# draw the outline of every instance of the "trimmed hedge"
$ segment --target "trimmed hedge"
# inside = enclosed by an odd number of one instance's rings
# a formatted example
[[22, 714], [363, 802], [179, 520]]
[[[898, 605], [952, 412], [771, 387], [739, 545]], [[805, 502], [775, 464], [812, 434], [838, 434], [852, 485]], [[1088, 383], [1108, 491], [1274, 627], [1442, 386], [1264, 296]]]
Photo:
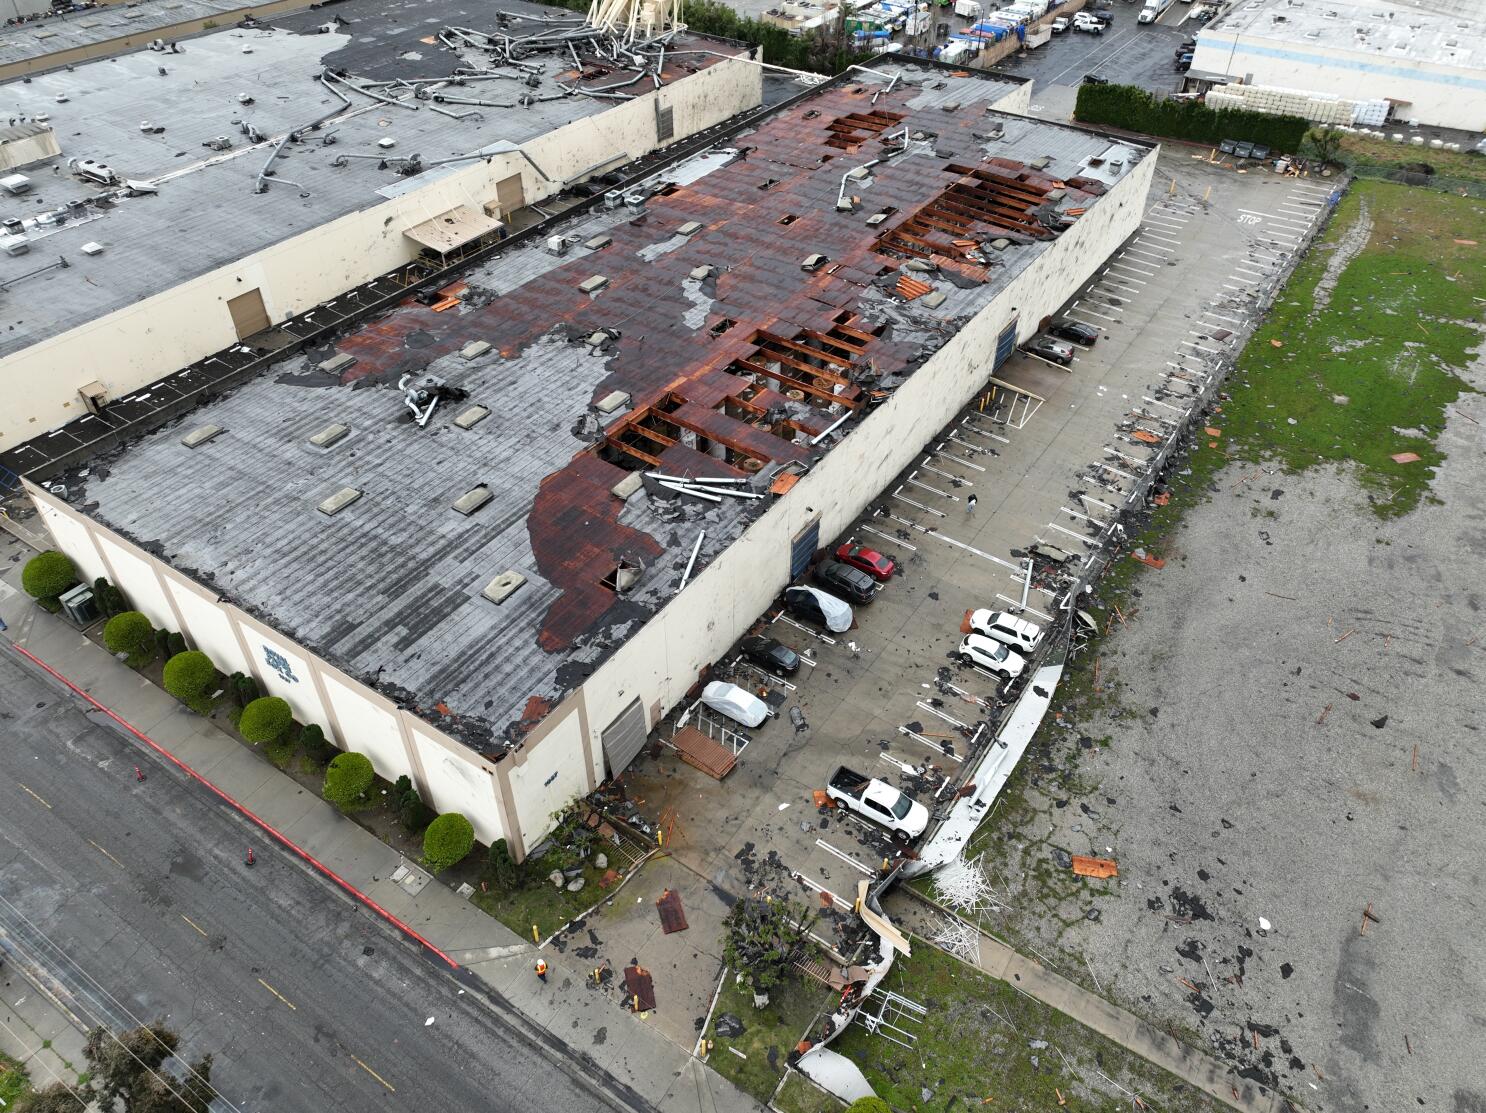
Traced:
[[1102, 124], [1159, 137], [1189, 140], [1214, 145], [1226, 139], [1258, 143], [1278, 153], [1295, 153], [1298, 149], [1311, 125], [1304, 118], [1239, 110], [1215, 110], [1193, 101], [1177, 101], [1163, 98], [1137, 86], [1085, 83], [1079, 86], [1074, 117], [1079, 123]]
[[255, 699], [246, 705], [238, 725], [239, 732], [247, 741], [255, 743], [273, 742], [286, 734], [292, 723], [292, 708], [283, 698], [269, 696]]
[[147, 617], [139, 611], [124, 611], [109, 619], [103, 629], [104, 645], [113, 654], [128, 654], [128, 663], [133, 667], [140, 667], [153, 658], [156, 646], [155, 631]]
[[330, 762], [326, 772], [322, 793], [325, 799], [344, 809], [350, 808], [362, 803], [374, 780], [374, 769], [369, 759], [363, 754], [348, 751], [338, 755]]
[[73, 562], [63, 553], [53, 550], [48, 550], [40, 553], [30, 559], [23, 568], [22, 585], [27, 594], [37, 599], [54, 599], [79, 582], [79, 578]]
[[429, 825], [424, 835], [424, 864], [431, 872], [438, 873], [453, 866], [466, 857], [474, 847], [474, 834], [471, 822], [460, 813], [444, 813], [435, 818]]
[[168, 692], [200, 713], [208, 713], [210, 708], [205, 699], [216, 680], [217, 671], [211, 659], [204, 652], [188, 650], [174, 655], [167, 662], [163, 671], [163, 684]]
[[846, 1113], [892, 1113], [890, 1106], [881, 1097], [869, 1096], [857, 1100], [847, 1107]]

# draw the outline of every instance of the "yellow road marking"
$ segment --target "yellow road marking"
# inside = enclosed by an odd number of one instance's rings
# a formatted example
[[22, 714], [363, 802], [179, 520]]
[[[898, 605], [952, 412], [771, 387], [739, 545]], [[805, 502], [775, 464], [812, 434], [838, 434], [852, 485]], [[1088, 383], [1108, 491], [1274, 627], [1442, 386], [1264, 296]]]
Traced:
[[52, 805], [42, 797], [22, 782], [16, 782], [24, 791], [48, 809], [52, 809]]
[[260, 984], [284, 1004], [292, 1010], [297, 1011], [297, 1007], [280, 993], [265, 981], [261, 978], [259, 979]]
[[363, 1061], [356, 1056], [352, 1055], [353, 1060], [364, 1070], [391, 1092], [396, 1092], [394, 1087]]
[[181, 913], [181, 918], [197, 932], [204, 937], [208, 937], [208, 934], [196, 923], [188, 917]]
[[121, 862], [101, 845], [90, 839], [89, 838], [88, 842], [98, 850], [117, 866], [124, 868], [123, 863]]

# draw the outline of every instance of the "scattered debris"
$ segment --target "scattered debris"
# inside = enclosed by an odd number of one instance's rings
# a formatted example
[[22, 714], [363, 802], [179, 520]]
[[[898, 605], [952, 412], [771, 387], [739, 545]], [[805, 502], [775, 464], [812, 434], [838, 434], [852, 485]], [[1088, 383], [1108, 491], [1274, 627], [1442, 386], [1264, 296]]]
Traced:
[[1421, 459], [1418, 454], [1411, 452], [1400, 452], [1402, 453], [1392, 454], [1390, 458], [1396, 463], [1403, 464], [1417, 462]]
[[1071, 869], [1075, 875], [1098, 878], [1107, 878], [1118, 875], [1117, 863], [1113, 860], [1077, 855], [1071, 857]]
[[688, 925], [679, 893], [667, 888], [655, 902], [660, 916], [663, 934], [669, 934], [687, 930]]

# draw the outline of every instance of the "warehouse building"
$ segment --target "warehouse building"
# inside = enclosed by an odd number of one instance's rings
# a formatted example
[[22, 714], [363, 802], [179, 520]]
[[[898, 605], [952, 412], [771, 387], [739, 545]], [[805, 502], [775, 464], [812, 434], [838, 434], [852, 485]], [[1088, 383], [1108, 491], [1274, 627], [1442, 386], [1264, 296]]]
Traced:
[[[1318, 122], [1374, 127], [1393, 122], [1479, 132], [1486, 130], [1486, 6], [1478, 0], [1240, 0], [1198, 34], [1190, 73], [1215, 86], [1210, 105], [1301, 114]], [[1236, 88], [1235, 84], [1262, 87], [1256, 95]]]
[[[1137, 141], [1024, 117], [1027, 83], [935, 64], [887, 58], [827, 82], [613, 197], [514, 237], [427, 298], [411, 299], [279, 364], [184, 418], [28, 489], [55, 541], [90, 576], [109, 576], [158, 624], [181, 630], [225, 671], [246, 671], [343, 746], [368, 754], [383, 777], [409, 774], [432, 805], [469, 815], [482, 842], [504, 837], [518, 858], [537, 844], [561, 806], [624, 769], [653, 729], [828, 542], [848, 527], [918, 450], [1139, 226], [1156, 153]], [[727, 493], [687, 495], [659, 476], [702, 477]]]
[[[0, 84], [0, 222], [0, 468], [24, 475], [68, 445], [79, 450], [134, 426], [139, 395], [192, 397], [339, 319], [326, 303], [351, 291], [350, 308], [396, 293], [410, 265], [436, 270], [542, 216], [534, 210], [652, 153], [761, 107], [763, 77], [747, 45], [672, 32], [617, 55], [614, 36], [588, 29], [572, 13], [516, 2], [489, 13], [489, 26], [470, 28], [456, 0], [346, 0], [328, 8], [233, 26], [180, 42], [51, 70]], [[128, 20], [123, 5], [89, 14], [98, 21]], [[106, 29], [85, 27], [67, 24], [75, 37]], [[57, 430], [43, 451], [36, 439]], [[39, 23], [11, 35], [36, 35]]]

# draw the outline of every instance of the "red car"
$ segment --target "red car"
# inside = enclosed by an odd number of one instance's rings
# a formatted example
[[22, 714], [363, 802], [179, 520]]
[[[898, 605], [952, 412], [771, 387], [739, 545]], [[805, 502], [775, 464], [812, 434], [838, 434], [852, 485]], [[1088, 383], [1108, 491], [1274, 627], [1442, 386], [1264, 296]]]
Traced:
[[874, 550], [864, 546], [847, 542], [838, 547], [835, 555], [837, 560], [866, 573], [879, 581], [887, 581], [896, 570], [893, 560]]

